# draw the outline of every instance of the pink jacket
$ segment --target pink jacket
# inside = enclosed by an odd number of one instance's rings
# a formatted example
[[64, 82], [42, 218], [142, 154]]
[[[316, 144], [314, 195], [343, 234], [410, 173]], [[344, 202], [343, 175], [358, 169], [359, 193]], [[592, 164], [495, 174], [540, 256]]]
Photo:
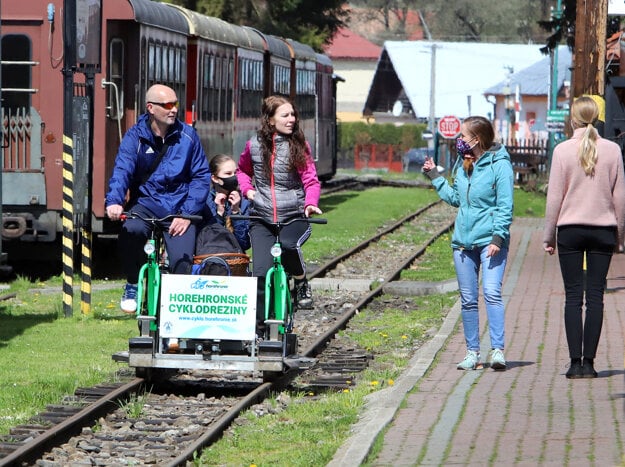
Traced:
[[547, 196], [543, 242], [554, 247], [556, 243], [556, 227], [566, 225], [617, 226], [619, 246], [623, 245], [625, 234], [625, 177], [621, 150], [617, 144], [606, 139], [599, 137], [597, 141], [598, 159], [593, 176], [587, 176], [579, 163], [577, 152], [585, 128], [577, 128], [570, 139], [557, 145], [554, 150], [551, 164]]

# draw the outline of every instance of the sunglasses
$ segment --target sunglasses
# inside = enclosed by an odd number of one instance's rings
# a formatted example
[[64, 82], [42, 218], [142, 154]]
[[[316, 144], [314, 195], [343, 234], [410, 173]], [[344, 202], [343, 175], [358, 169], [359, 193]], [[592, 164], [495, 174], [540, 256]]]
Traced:
[[178, 101], [161, 103], [159, 102], [154, 102], [148, 101], [149, 104], [156, 105], [161, 107], [167, 110], [171, 110], [174, 108], [178, 108]]

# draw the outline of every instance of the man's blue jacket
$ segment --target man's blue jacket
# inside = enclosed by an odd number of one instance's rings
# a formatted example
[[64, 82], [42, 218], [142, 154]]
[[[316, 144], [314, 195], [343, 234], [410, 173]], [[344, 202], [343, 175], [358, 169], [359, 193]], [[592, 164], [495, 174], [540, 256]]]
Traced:
[[170, 214], [184, 214], [197, 215], [202, 213], [210, 188], [210, 172], [206, 156], [196, 131], [190, 126], [178, 120], [171, 126], [164, 140], [168, 147], [160, 162], [148, 179], [143, 181], [163, 146], [163, 142], [152, 133], [147, 113], [143, 114], [137, 123], [127, 131], [122, 140], [119, 148], [105, 201], [107, 206], [117, 204], [130, 208], [137, 203], [147, 208], [157, 217], [164, 217]]

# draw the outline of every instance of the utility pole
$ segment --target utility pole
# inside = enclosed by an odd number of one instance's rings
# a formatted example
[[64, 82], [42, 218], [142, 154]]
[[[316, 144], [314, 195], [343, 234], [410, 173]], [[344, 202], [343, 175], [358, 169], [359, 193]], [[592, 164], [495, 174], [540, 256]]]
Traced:
[[575, 48], [573, 60], [574, 66], [572, 76], [572, 99], [583, 95], [595, 95], [603, 97], [605, 92], [605, 71], [608, 0], [576, 0]]

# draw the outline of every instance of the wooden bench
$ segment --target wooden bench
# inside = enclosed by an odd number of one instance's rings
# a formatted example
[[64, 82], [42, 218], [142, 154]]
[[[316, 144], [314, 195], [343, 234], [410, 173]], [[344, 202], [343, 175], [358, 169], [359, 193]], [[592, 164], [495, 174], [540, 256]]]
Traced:
[[525, 183], [530, 179], [534, 179], [540, 174], [547, 171], [546, 167], [547, 159], [546, 155], [538, 154], [534, 152], [519, 151], [509, 150], [511, 161], [515, 175], [515, 179], [521, 184]]

